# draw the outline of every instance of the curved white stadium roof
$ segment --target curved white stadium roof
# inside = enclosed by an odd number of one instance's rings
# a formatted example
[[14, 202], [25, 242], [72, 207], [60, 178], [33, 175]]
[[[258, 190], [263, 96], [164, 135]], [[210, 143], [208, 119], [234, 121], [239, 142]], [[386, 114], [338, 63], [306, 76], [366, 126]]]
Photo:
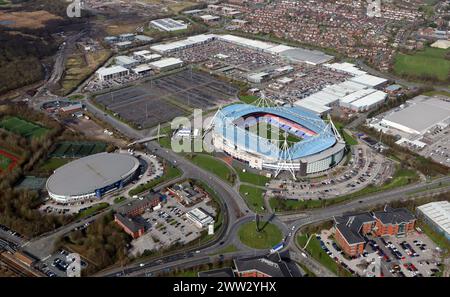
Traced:
[[113, 184], [129, 176], [137, 170], [139, 166], [139, 160], [129, 154], [107, 153], [99, 153], [82, 158], [69, 163], [59, 168], [51, 175], [47, 181], [46, 187], [49, 193], [62, 196], [73, 196], [82, 195], [95, 192], [97, 190]]

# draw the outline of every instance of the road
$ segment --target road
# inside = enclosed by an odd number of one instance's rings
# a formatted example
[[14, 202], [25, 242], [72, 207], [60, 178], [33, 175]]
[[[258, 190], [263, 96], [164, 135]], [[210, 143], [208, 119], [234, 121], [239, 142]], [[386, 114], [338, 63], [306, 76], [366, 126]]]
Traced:
[[[306, 258], [299, 255], [301, 252], [295, 244], [295, 234], [301, 228], [307, 225], [331, 219], [344, 213], [370, 208], [382, 204], [400, 200], [407, 199], [407, 195], [416, 192], [416, 196], [410, 196], [409, 199], [424, 196], [434, 193], [442, 193], [450, 191], [450, 186], [436, 189], [432, 188], [442, 183], [450, 181], [450, 177], [444, 177], [429, 183], [423, 183], [365, 197], [342, 204], [335, 205], [327, 208], [308, 211], [298, 214], [276, 216], [271, 222], [276, 224], [282, 231], [285, 237], [290, 229], [292, 232], [293, 236], [287, 237], [285, 250], [290, 250], [292, 258], [305, 265], [317, 275], [330, 276], [333, 274], [323, 267], [316, 261], [310, 257]], [[268, 250], [252, 250], [248, 248], [240, 246], [237, 232], [242, 224], [254, 220], [253, 216], [248, 215], [243, 218], [235, 222], [219, 245], [216, 244], [202, 250], [197, 254], [192, 255], [186, 259], [186, 252], [178, 253], [170, 256], [153, 259], [148, 261], [144, 260], [122, 268], [116, 268], [103, 271], [97, 276], [114, 276], [119, 273], [123, 273], [127, 276], [140, 276], [150, 273], [164, 272], [165, 269], [183, 266], [190, 267], [195, 266], [198, 261], [213, 253], [217, 252], [219, 248], [232, 244], [245, 250], [227, 254], [227, 257], [240, 257], [244, 253], [267, 254]], [[421, 192], [417, 192], [419, 190], [425, 190]]]
[[[182, 170], [184, 176], [199, 180], [209, 185], [222, 200], [226, 209], [228, 221], [222, 236], [213, 243], [201, 247], [200, 253], [194, 255], [191, 260], [195, 260], [200, 257], [205, 257], [230, 244], [237, 246], [247, 252], [253, 252], [239, 242], [237, 231], [241, 225], [254, 219], [254, 215], [235, 188], [209, 172], [196, 166], [181, 156], [176, 154], [169, 150], [161, 147], [157, 142], [148, 142], [146, 146], [149, 152], [156, 155]], [[293, 226], [295, 232], [303, 226], [328, 219], [346, 212], [368, 207], [401, 199], [407, 194], [430, 187], [436, 186], [441, 182], [450, 181], [450, 177], [445, 177], [430, 183], [421, 183], [395, 189], [390, 191], [373, 194], [344, 204], [340, 204], [326, 208], [295, 214], [275, 216], [272, 220], [283, 232], [285, 236]], [[92, 217], [75, 224], [65, 226], [50, 234], [42, 236], [29, 242], [25, 247], [27, 251], [42, 259], [46, 257], [52, 252], [53, 246], [58, 238], [71, 231], [76, 227], [96, 218]], [[132, 139], [140, 139], [148, 136], [147, 131], [138, 131], [108, 115], [86, 100], [85, 103], [88, 110], [100, 119], [113, 126], [123, 134]], [[185, 255], [185, 251], [161, 258], [167, 266], [174, 265], [180, 261], [188, 260], [176, 258]], [[131, 270], [141, 273], [141, 264], [145, 268], [156, 260], [151, 260], [150, 262], [142, 261], [125, 267], [126, 271]], [[120, 267], [104, 271], [101, 275], [115, 275], [121, 271]], [[287, 239], [287, 246], [291, 246], [292, 237]], [[119, 206], [115, 204], [114, 209]], [[190, 252], [196, 249], [191, 248]]]

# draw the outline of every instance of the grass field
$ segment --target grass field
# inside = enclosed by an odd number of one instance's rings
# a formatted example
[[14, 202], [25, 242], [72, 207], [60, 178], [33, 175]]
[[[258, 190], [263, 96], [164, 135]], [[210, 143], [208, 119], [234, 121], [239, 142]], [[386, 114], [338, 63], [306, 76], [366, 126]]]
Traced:
[[259, 98], [259, 97], [252, 95], [240, 95], [239, 97], [240, 101], [245, 102], [243, 103], [251, 104]]
[[118, 197], [114, 199], [114, 203], [117, 204], [118, 204], [126, 200], [126, 198], [122, 196], [120, 197]]
[[238, 235], [241, 242], [249, 247], [257, 249], [265, 249], [270, 248], [281, 242], [282, 238], [282, 234], [278, 227], [270, 223], [266, 223], [264, 222], [260, 222], [260, 228], [264, 228], [259, 232], [256, 231], [256, 222], [250, 222], [241, 226], [238, 232]]
[[12, 153], [0, 148], [0, 173], [6, 172], [7, 171], [11, 171], [16, 167], [19, 160], [19, 157]]
[[97, 212], [108, 207], [109, 205], [108, 203], [104, 202], [93, 205], [89, 208], [82, 211], [77, 214], [76, 219], [84, 218]]
[[333, 121], [333, 124], [334, 122], [336, 128], [339, 132], [343, 138], [347, 145], [357, 145], [358, 143], [356, 139], [352, 136], [348, 134], [348, 133], [344, 131], [344, 126], [343, 124], [339, 122]]
[[265, 213], [266, 211], [267, 210], [263, 209], [264, 206], [263, 191], [262, 189], [246, 185], [241, 185], [239, 189], [239, 191], [241, 195], [251, 209], [258, 213]]
[[[269, 140], [278, 141], [280, 148], [283, 144], [285, 131], [284, 131], [280, 128], [272, 125], [263, 123], [260, 123], [250, 127], [249, 126], [247, 130], [251, 132], [255, 132], [256, 134], [262, 138], [268, 139]], [[298, 142], [302, 141], [302, 139], [290, 133], [287, 133], [287, 136], [288, 146], [291, 146]]]
[[428, 47], [425, 50], [416, 52], [415, 54], [408, 54], [398, 53], [395, 58], [394, 65], [394, 72], [395, 74], [418, 79], [436, 79], [442, 82], [449, 81], [450, 67], [450, 60], [445, 59], [445, 56], [450, 50], [439, 49]]
[[13, 133], [20, 135], [27, 138], [38, 138], [44, 135], [48, 132], [48, 129], [41, 126], [37, 124], [23, 120], [17, 117], [4, 117], [0, 122], [0, 128], [2, 128]]
[[238, 168], [235, 167], [235, 169], [238, 174], [239, 179], [241, 182], [248, 183], [260, 186], [265, 186], [266, 183], [271, 179], [264, 176], [250, 172], [249, 171], [243, 172], [242, 169]]
[[72, 159], [62, 158], [51, 158], [47, 160], [39, 167], [40, 170], [47, 171], [53, 171], [62, 166], [66, 164], [71, 161], [72, 161]]
[[[314, 236], [313, 236], [308, 245], [306, 249], [309, 254], [336, 275], [340, 276], [344, 276], [348, 277], [352, 274], [346, 270], [338, 264], [323, 251], [321, 247], [318, 239]], [[297, 241], [300, 246], [304, 247], [307, 241], [308, 237], [305, 233], [302, 235], [298, 236]]]
[[8, 169], [8, 168], [12, 161], [11, 159], [3, 155], [0, 155], [0, 172]]
[[70, 56], [67, 60], [65, 67], [65, 72], [61, 82], [62, 88], [61, 92], [65, 95], [74, 89], [84, 80], [92, 74], [98, 66], [104, 63], [110, 56], [110, 52], [106, 50], [99, 50], [101, 51], [90, 52], [85, 54], [83, 53], [78, 53]]
[[104, 152], [107, 146], [104, 142], [86, 141], [63, 141], [65, 142], [60, 142], [56, 144], [54, 149], [49, 156], [53, 158], [79, 158], [87, 156], [93, 154]]
[[232, 180], [233, 173], [231, 169], [222, 161], [210, 156], [203, 154], [197, 154], [192, 157], [191, 161], [198, 166], [214, 174], [223, 180], [231, 184], [233, 183]]
[[422, 230], [436, 245], [443, 250], [447, 250], [446, 255], [447, 257], [450, 253], [450, 242], [444, 235], [439, 233], [434, 230], [427, 224], [421, 220], [419, 220], [417, 225], [422, 229]]

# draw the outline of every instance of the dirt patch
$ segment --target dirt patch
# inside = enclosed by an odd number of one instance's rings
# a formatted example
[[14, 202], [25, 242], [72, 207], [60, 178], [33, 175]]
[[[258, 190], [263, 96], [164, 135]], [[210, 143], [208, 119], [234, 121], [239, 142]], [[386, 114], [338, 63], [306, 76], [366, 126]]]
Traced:
[[0, 24], [7, 27], [14, 28], [33, 28], [31, 29], [41, 28], [45, 27], [46, 23], [53, 20], [62, 20], [62, 18], [56, 15], [50, 13], [46, 11], [40, 10], [41, 11], [25, 12], [0, 12]]

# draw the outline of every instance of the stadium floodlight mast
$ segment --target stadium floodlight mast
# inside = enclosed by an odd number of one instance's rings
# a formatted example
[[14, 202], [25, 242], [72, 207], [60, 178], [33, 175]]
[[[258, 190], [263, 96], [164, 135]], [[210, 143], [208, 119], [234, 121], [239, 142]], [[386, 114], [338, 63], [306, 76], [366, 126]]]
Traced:
[[266, 97], [264, 90], [259, 93], [261, 94], [259, 98], [252, 103], [258, 107], [272, 107], [276, 105], [273, 99]]
[[294, 180], [296, 181], [297, 179], [295, 175], [295, 171], [293, 167], [292, 155], [291, 154], [287, 139], [287, 132], [284, 132], [284, 140], [279, 154], [277, 166], [277, 169], [275, 173], [274, 177], [277, 177], [282, 170], [286, 170], [290, 172], [291, 173]]

